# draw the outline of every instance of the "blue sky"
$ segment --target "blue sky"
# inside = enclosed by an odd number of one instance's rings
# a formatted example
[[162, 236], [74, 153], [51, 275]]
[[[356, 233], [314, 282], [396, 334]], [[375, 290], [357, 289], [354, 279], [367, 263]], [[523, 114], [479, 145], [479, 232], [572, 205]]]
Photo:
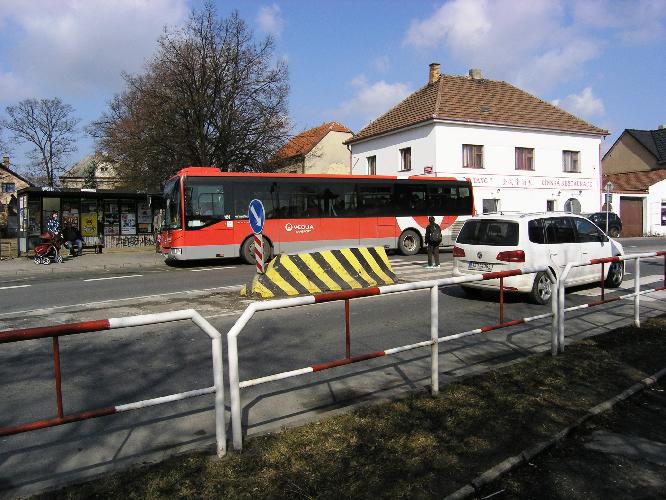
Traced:
[[[332, 1], [217, 1], [218, 12], [224, 17], [236, 8], [259, 37], [270, 33], [276, 40], [276, 57], [287, 59], [290, 76], [290, 114], [294, 133], [334, 119], [357, 131], [426, 82], [429, 62], [439, 62], [446, 74], [467, 74], [470, 67], [480, 68], [485, 78], [508, 81], [611, 132], [602, 149], [608, 149], [624, 128], [653, 129], [666, 122], [666, 0], [564, 0]], [[7, 106], [29, 97], [60, 97], [75, 108], [83, 126], [102, 114], [111, 96], [122, 89], [121, 72], [139, 73], [145, 60], [154, 53], [156, 40], [165, 25], [180, 25], [192, 8], [201, 7], [201, 0], [0, 0], [0, 117]], [[94, 143], [82, 133], [70, 164], [92, 151]], [[15, 149], [11, 163], [20, 171], [26, 162], [21, 148]]]

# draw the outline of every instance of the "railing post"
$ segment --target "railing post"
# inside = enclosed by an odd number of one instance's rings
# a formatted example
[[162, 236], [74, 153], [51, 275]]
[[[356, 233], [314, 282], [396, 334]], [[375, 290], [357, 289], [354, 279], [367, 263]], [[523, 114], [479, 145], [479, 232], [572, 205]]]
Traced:
[[635, 292], [634, 301], [634, 323], [635, 327], [640, 328], [640, 270], [640, 257], [637, 257], [635, 263], [635, 275], [634, 294]]
[[213, 368], [214, 374], [215, 398], [215, 421], [217, 448], [217, 454], [219, 458], [226, 454], [226, 426], [224, 396], [224, 376], [222, 339], [220, 335], [215, 338], [211, 339], [212, 345]]
[[60, 366], [59, 345], [59, 338], [57, 335], [52, 337], [53, 355], [54, 362], [55, 380], [56, 397], [57, 407], [57, 414], [58, 418], [62, 419], [64, 415], [63, 408], [61, 386], [61, 370]]
[[228, 346], [229, 380], [230, 390], [232, 432], [233, 448], [239, 452], [242, 448], [242, 430], [241, 415], [240, 394], [238, 362], [237, 336], [229, 335], [227, 340]]
[[432, 343], [431, 348], [431, 393], [434, 397], [439, 394], [439, 363], [438, 326], [438, 321], [439, 317], [438, 310], [438, 286], [434, 285], [431, 289], [430, 294], [431, 317], [430, 326], [430, 335]]
[[345, 315], [345, 336], [346, 358], [351, 358], [350, 339], [350, 306], [349, 299], [344, 299]]
[[504, 278], [500, 276], [500, 318], [499, 322], [502, 323], [504, 322], [504, 288], [503, 284], [504, 282]]
[[564, 329], [565, 313], [565, 289], [564, 284], [572, 267], [572, 263], [567, 263], [564, 269], [557, 280], [558, 294], [558, 350], [560, 353], [564, 353], [565, 343]]
[[601, 262], [601, 276], [600, 280], [601, 292], [601, 301], [605, 300], [605, 263]]
[[558, 321], [559, 313], [558, 303], [559, 291], [558, 282], [556, 282], [551, 284], [552, 289], [551, 300], [551, 310], [552, 314], [551, 323], [551, 355], [556, 356], [558, 352], [558, 331], [559, 325]]

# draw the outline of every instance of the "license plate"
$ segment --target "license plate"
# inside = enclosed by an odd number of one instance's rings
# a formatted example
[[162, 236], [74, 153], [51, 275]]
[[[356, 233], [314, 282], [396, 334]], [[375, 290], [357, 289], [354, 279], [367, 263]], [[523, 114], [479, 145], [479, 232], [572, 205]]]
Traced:
[[474, 270], [487, 272], [491, 272], [492, 270], [493, 265], [488, 263], [478, 262], [469, 262], [468, 265], [468, 269], [470, 270]]

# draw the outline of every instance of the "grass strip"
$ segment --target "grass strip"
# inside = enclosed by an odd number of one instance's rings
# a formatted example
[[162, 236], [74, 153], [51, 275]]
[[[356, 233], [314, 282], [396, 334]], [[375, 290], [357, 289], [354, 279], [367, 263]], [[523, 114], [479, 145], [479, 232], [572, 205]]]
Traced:
[[554, 358], [548, 354], [533, 356], [521, 362], [442, 387], [438, 398], [420, 394], [392, 402], [364, 407], [349, 413], [274, 434], [247, 439], [243, 453], [231, 453], [221, 461], [201, 453], [170, 458], [158, 464], [138, 468], [45, 494], [40, 498], [158, 498], [165, 497], [304, 498], [374, 497], [381, 498], [439, 498], [457, 490], [494, 465], [551, 436], [572, 423], [594, 406], [616, 395], [640, 380], [666, 366], [666, 317], [647, 320], [642, 328], [625, 327], [568, 345], [564, 354]]

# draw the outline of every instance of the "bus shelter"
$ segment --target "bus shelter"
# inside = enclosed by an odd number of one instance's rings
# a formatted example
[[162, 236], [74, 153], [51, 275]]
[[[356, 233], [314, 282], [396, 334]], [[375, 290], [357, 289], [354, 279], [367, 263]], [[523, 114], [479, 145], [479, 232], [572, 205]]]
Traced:
[[154, 246], [157, 232], [157, 220], [163, 205], [161, 194], [109, 190], [37, 187], [28, 187], [18, 191], [18, 210], [19, 214], [18, 243], [19, 256], [29, 252], [40, 242], [40, 237], [46, 230], [46, 224], [56, 210], [59, 214], [62, 228], [69, 223], [80, 230], [85, 246], [97, 246], [107, 248], [136, 247]]

